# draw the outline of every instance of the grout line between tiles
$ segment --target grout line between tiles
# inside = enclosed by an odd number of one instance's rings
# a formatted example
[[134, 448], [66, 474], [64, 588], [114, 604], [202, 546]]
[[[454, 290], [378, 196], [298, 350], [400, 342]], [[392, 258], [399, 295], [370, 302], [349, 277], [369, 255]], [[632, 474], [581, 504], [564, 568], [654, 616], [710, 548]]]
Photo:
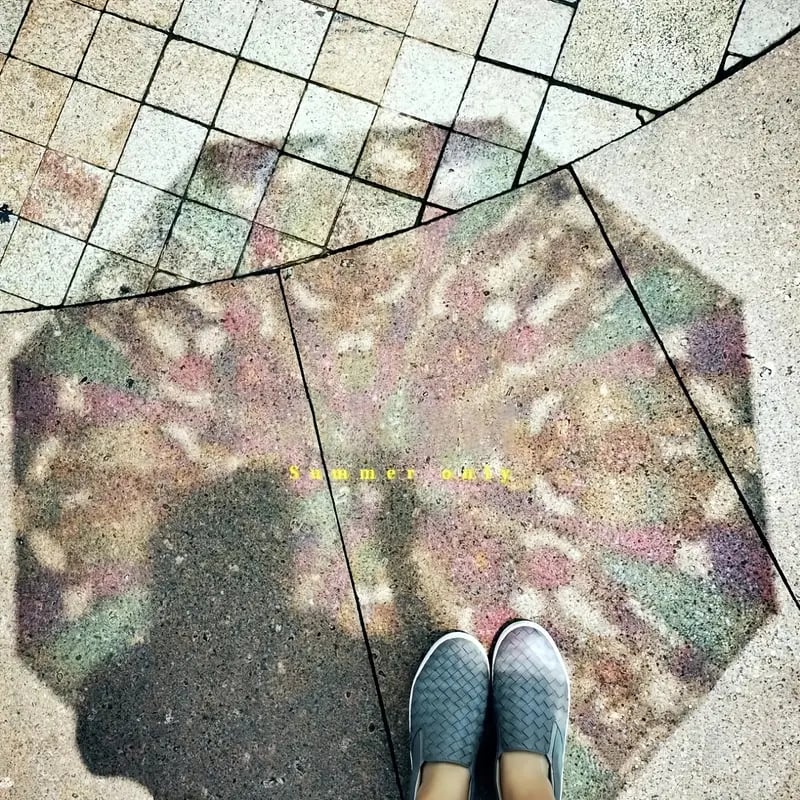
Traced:
[[601, 221], [600, 217], [572, 165], [567, 167], [583, 200], [588, 207], [606, 245], [609, 249], [629, 291], [636, 303], [682, 391], [734, 490], [775, 569], [796, 607], [800, 610], [800, 602], [751, 507], [737, 481], [711, 431], [690, 393], [650, 316]]
[[399, 797], [404, 797], [395, 749], [388, 717], [382, 693], [377, 669], [369, 638], [353, 571], [336, 505], [332, 484], [326, 462], [321, 435], [312, 398], [304, 368], [282, 276], [278, 272], [278, 281], [280, 288], [296, 358], [313, 424], [315, 436], [320, 455], [321, 465], [324, 474], [347, 572], [360, 626], [384, 728]]
[[716, 75], [716, 79], [719, 79], [724, 73], [724, 66], [729, 50], [731, 44], [740, 20], [745, 4], [748, 0], [741, 0], [735, 17], [733, 23], [730, 34], [725, 45]]

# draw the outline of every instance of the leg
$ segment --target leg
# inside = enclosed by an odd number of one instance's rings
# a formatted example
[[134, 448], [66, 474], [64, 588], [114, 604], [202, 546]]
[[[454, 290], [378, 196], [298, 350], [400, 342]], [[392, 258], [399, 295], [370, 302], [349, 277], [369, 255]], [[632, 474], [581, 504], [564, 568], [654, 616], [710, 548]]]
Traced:
[[569, 708], [569, 681], [566, 668], [556, 645], [544, 629], [532, 622], [518, 621], [504, 629], [497, 641], [492, 661], [492, 685], [497, 724], [498, 751], [497, 780], [501, 800], [561, 800]]
[[460, 632], [453, 632], [440, 638], [426, 654], [413, 681], [409, 705], [409, 735], [411, 751], [411, 771], [410, 800], [467, 800], [475, 761], [483, 726], [488, 695], [490, 669], [485, 650], [473, 636]]

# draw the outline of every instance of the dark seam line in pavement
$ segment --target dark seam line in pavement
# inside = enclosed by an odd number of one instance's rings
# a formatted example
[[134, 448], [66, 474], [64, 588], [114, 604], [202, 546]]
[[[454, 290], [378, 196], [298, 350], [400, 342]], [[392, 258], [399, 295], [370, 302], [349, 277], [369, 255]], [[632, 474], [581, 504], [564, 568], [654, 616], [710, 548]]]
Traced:
[[[433, 189], [447, 149], [449, 145], [452, 134], [456, 133], [455, 128], [458, 116], [472, 81], [478, 60], [478, 56], [484, 45], [497, 10], [499, 0], [494, 0], [491, 12], [488, 17], [474, 55], [469, 77], [460, 97], [457, 109], [449, 125], [443, 127], [446, 131], [442, 145], [422, 199], [422, 203], [417, 215], [415, 227], [422, 226], [426, 208], [430, 201], [430, 196]], [[410, 27], [411, 21], [416, 10], [416, 2], [415, 7], [406, 30]]]
[[577, 8], [573, 6], [573, 12], [571, 16], [563, 39], [553, 66], [551, 75], [547, 77], [548, 82], [540, 105], [523, 151], [522, 156], [512, 183], [512, 189], [520, 186], [522, 179], [530, 154], [536, 132], [544, 112], [550, 90], [553, 84], [553, 80], [570, 35], [575, 18], [577, 14]]
[[757, 519], [725, 459], [707, 424], [694, 401], [673, 361], [644, 304], [636, 290], [595, 208], [571, 164], [568, 168], [583, 200], [587, 205], [602, 236], [613, 257], [618, 268], [624, 279], [626, 284], [659, 346], [680, 387], [712, 448], [734, 488], [765, 550], [794, 603], [800, 611], [800, 603], [782, 567]]
[[732, 26], [730, 35], [726, 43], [722, 56], [721, 62], [716, 75], [716, 79], [718, 79], [726, 72], [724, 68], [725, 62], [729, 53], [729, 50], [743, 11], [746, 0], [741, 0], [739, 7]]
[[299, 369], [311, 416], [323, 470], [332, 506], [337, 529], [365, 646], [389, 749], [399, 797], [403, 799], [402, 785], [387, 712], [382, 694], [376, 667], [350, 561], [334, 497], [331, 481], [328, 472], [319, 428], [314, 407], [302, 361], [299, 347], [283, 282], [282, 276], [278, 272], [278, 280]]
[[[161, 295], [184, 290], [190, 287], [212, 285], [234, 280], [239, 280], [267, 274], [273, 274], [300, 264], [307, 263], [365, 246], [432, 224], [483, 203], [498, 199], [517, 191], [523, 186], [529, 186], [550, 176], [563, 169], [572, 170], [572, 165], [603, 149], [606, 145], [601, 145], [596, 149], [565, 165], [556, 166], [535, 178], [497, 193], [489, 197], [474, 201], [459, 208], [446, 210], [444, 214], [416, 225], [390, 232], [340, 248], [249, 273], [202, 282], [191, 282], [191, 286], [168, 287], [157, 291], [134, 294], [122, 297], [105, 298], [66, 305], [62, 304], [54, 305], [38, 304], [34, 307], [5, 311], [0, 311], [0, 316], [50, 311], [65, 308], [76, 308]], [[800, 26], [798, 26], [754, 56], [748, 56], [741, 62], [725, 72], [721, 78], [699, 89], [691, 95], [666, 109], [647, 125], [661, 119], [719, 83], [726, 81], [736, 72], [756, 62], [800, 32]], [[620, 141], [639, 132], [644, 125], [614, 140]]]

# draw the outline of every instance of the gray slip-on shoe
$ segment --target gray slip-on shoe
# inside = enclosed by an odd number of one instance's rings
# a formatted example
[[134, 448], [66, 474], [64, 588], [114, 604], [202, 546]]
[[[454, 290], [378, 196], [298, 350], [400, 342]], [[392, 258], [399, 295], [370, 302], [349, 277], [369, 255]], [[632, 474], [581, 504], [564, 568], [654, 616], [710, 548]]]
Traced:
[[550, 636], [541, 626], [529, 621], [517, 621], [505, 628], [499, 636], [495, 646], [492, 661], [492, 690], [497, 729], [497, 750], [496, 775], [498, 796], [502, 799], [499, 778], [500, 757], [505, 752], [524, 751], [545, 755], [549, 764], [549, 776], [555, 799], [561, 798], [570, 701], [569, 677], [558, 648]]
[[409, 735], [411, 760], [410, 799], [415, 800], [421, 780], [422, 768], [425, 763], [451, 763], [463, 766], [471, 771], [471, 794], [474, 788], [474, 767], [484, 723], [489, 691], [490, 673], [488, 657], [483, 647], [476, 638], [464, 632], [456, 631], [445, 635], [435, 642], [422, 661], [412, 684], [409, 702]]

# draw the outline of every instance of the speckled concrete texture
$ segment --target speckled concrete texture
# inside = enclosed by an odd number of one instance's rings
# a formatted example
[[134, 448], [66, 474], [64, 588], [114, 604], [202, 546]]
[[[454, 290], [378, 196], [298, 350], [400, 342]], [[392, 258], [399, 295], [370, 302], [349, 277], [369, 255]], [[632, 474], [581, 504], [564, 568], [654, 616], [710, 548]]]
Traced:
[[[800, 392], [800, 320], [796, 300], [800, 284], [797, 265], [797, 244], [800, 227], [800, 170], [795, 155], [800, 147], [800, 108], [789, 86], [800, 68], [800, 38], [796, 37], [684, 108], [660, 120], [637, 137], [617, 143], [578, 163], [576, 171], [592, 196], [597, 198], [600, 214], [646, 306], [658, 317], [659, 296], [648, 295], [636, 275], [638, 263], [651, 257], [653, 250], [677, 254], [699, 274], [741, 302], [746, 348], [740, 346], [751, 366], [751, 387], [757, 439], [767, 491], [767, 520], [777, 508], [797, 508], [797, 488], [790, 479], [798, 457]], [[752, 445], [729, 436], [730, 395], [709, 393], [697, 385], [697, 401], [734, 473], [746, 469]], [[661, 327], [663, 338], [680, 371], [686, 356], [687, 330], [684, 324]], [[779, 557], [787, 560], [796, 586], [800, 581], [796, 543], [781, 534], [781, 526], [770, 525]], [[723, 356], [719, 344], [731, 345], [739, 334], [709, 344], [708, 352]], [[749, 494], [755, 508], [759, 498]]]
[[672, 0], [629, 0], [623, 3], [611, 3], [606, 0], [580, 0], [573, 25], [555, 74], [557, 78], [597, 92], [655, 109], [664, 109], [713, 80], [721, 64], [739, 6], [738, 0], [683, 0], [677, 3]]
[[[405, 742], [404, 709], [413, 665], [437, 632], [458, 627], [475, 633], [488, 645], [502, 622], [520, 615], [538, 618], [554, 635], [572, 668], [573, 734], [565, 781], [569, 798], [613, 797], [706, 691], [759, 623], [772, 603], [771, 568], [752, 528], [568, 174], [560, 174], [500, 200], [493, 200], [422, 230], [296, 270], [284, 283], [320, 432], [340, 520], [397, 741]], [[746, 389], [746, 361], [740, 360], [705, 378], [713, 385], [730, 380]], [[727, 330], [706, 304], [685, 312], [705, 331]], [[322, 574], [331, 557], [319, 544], [307, 546], [302, 557]], [[298, 485], [314, 487], [313, 465], [299, 465]], [[683, 288], [715, 297], [716, 288], [686, 279]], [[661, 264], [654, 260], [646, 272], [653, 285], [663, 281]], [[705, 374], [700, 358], [692, 363], [693, 374]]]
[[[58, 744], [73, 771], [78, 752], [92, 773], [139, 782], [158, 798], [287, 796], [374, 798], [395, 792], [395, 780], [363, 640], [333, 618], [299, 599], [295, 551], [304, 538], [338, 542], [332, 506], [324, 492], [308, 503], [301, 500], [283, 478], [286, 459], [309, 460], [318, 450], [276, 277], [251, 284], [132, 303], [69, 312], [49, 318], [4, 372], [14, 408], [2, 421], [13, 437], [10, 461], [20, 493], [4, 528], [4, 547], [16, 550], [3, 584], [17, 599], [4, 605], [4, 639], [21, 656], [29, 677], [2, 702], [14, 746], [0, 777], [17, 788], [12, 797], [63, 797], [63, 790], [94, 785], [76, 777], [44, 791], [25, 789], [50, 758], [30, 740], [37, 728], [29, 719], [14, 721], [16, 705], [39, 704], [34, 675], [42, 693], [41, 709], [58, 706]], [[342, 551], [322, 590], [346, 620], [357, 616]], [[221, 382], [240, 399], [219, 407]], [[242, 426], [244, 406], [255, 416]]]
[[[800, 206], [796, 153], [800, 144], [798, 106], [789, 86], [800, 65], [800, 41], [796, 36], [776, 51], [628, 142], [619, 142], [579, 163], [575, 169], [597, 205], [603, 223], [639, 290], [636, 267], [645, 254], [677, 252], [694, 268], [740, 298], [751, 374], [755, 441], [762, 467], [763, 514], [770, 543], [796, 592], [800, 578], [800, 546], [797, 538], [800, 491], [796, 467], [800, 452], [798, 354], [800, 347], [800, 319], [796, 301], [799, 284], [796, 259]], [[779, 590], [781, 615], [757, 634], [709, 696], [665, 744], [624, 795], [625, 800], [650, 800], [657, 785], [658, 797], [683, 796], [710, 800], [756, 796], [792, 800], [800, 793], [797, 753], [800, 746], [800, 641], [797, 609], [782, 586]], [[706, 418], [735, 474], [742, 467], [742, 455], [726, 435], [724, 420], [711, 415]], [[681, 371], [685, 334], [667, 329], [661, 332]], [[689, 146], [700, 139], [703, 148]]]

